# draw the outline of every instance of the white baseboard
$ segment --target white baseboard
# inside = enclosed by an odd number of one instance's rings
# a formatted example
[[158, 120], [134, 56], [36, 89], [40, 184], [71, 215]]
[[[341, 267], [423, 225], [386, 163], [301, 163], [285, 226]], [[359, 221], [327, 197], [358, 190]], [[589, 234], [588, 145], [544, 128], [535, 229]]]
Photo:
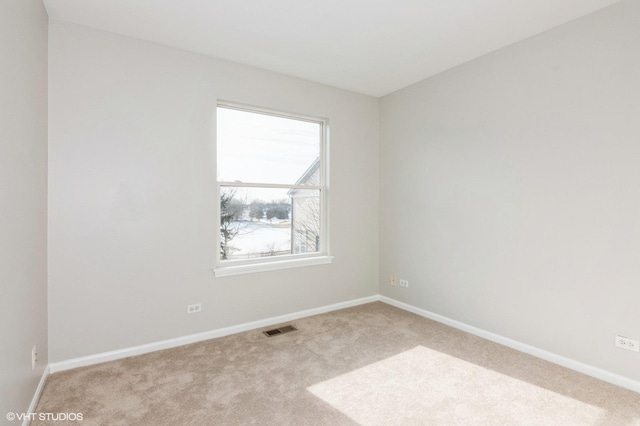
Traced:
[[30, 412], [35, 409], [41, 391], [48, 374], [147, 353], [180, 346], [291, 321], [302, 318], [347, 308], [373, 302], [380, 301], [404, 310], [514, 349], [624, 388], [640, 393], [640, 382], [628, 378], [623, 376], [540, 349], [511, 339], [452, 319], [384, 296], [375, 295], [367, 297], [297, 312], [247, 323], [157, 342], [73, 359], [56, 363], [52, 363], [47, 367], [30, 408]]
[[37, 405], [43, 390], [46, 381], [50, 373], [50, 367], [47, 365], [44, 370], [31, 402], [28, 409], [27, 414], [23, 421], [23, 426], [29, 426], [30, 422], [30, 415], [36, 411]]
[[590, 376], [621, 387], [640, 393], [640, 382], [616, 374], [596, 367], [573, 360], [535, 347], [475, 327], [449, 318], [384, 296], [380, 296], [380, 301], [418, 315], [455, 328], [519, 351]]
[[238, 325], [180, 337], [138, 346], [101, 353], [49, 364], [50, 373], [54, 373], [71, 369], [115, 360], [180, 346], [260, 328], [287, 322], [306, 317], [373, 302], [381, 300], [379, 295], [361, 298], [297, 312]]

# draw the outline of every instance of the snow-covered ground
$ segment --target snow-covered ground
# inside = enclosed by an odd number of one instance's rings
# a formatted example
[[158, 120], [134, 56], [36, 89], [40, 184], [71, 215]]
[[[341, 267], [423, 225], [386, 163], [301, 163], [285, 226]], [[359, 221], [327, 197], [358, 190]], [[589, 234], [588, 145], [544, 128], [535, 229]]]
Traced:
[[291, 246], [291, 224], [289, 220], [282, 221], [274, 218], [271, 224], [266, 219], [259, 222], [243, 221], [240, 222], [240, 231], [229, 244], [232, 248], [228, 259], [254, 257], [259, 256], [263, 253], [285, 251], [290, 252]]

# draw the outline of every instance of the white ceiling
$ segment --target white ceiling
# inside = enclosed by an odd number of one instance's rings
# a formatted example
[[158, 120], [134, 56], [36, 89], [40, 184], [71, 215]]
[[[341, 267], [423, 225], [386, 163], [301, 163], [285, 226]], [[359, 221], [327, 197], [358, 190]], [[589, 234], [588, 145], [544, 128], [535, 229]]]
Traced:
[[290, 75], [378, 97], [389, 93], [475, 58], [615, 3], [620, 0], [327, 0], [320, 1], [300, 0], [43, 0], [50, 18], [88, 26]]

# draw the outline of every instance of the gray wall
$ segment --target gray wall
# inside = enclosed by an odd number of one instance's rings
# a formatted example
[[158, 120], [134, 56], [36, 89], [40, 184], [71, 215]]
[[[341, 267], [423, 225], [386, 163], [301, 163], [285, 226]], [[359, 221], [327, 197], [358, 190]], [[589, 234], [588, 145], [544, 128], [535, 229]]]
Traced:
[[[0, 423], [4, 422], [6, 413], [10, 411], [22, 413], [27, 410], [47, 362], [47, 259], [46, 255], [47, 153], [47, 17], [41, 0], [0, 0], [0, 107], [0, 369]], [[34, 372], [31, 367], [31, 349], [35, 345], [39, 348], [39, 364]]]
[[[378, 231], [378, 100], [369, 97], [125, 37], [64, 23], [50, 22], [49, 252], [50, 354], [52, 362], [158, 341], [377, 294]], [[331, 131], [330, 154], [331, 181], [330, 198], [332, 264], [215, 279], [212, 270], [216, 253], [214, 118], [217, 99], [329, 118]], [[202, 302], [202, 313], [186, 316], [185, 305]]]
[[[380, 277], [381, 293], [413, 305], [522, 342], [640, 381], [639, 354], [614, 348], [614, 334], [640, 338], [640, 76], [640, 2], [626, 1], [436, 76], [381, 99]], [[410, 281], [409, 289], [388, 285], [392, 272]]]
[[[50, 45], [50, 137], [49, 318], [52, 362], [157, 341], [375, 294], [378, 290], [378, 228], [380, 232], [380, 293], [523, 342], [639, 380], [637, 354], [613, 348], [614, 333], [640, 338], [639, 288], [640, 226], [639, 138], [640, 88], [640, 3], [627, 1], [404, 89], [381, 100], [380, 155], [378, 159], [378, 105], [375, 99], [312, 83], [72, 25], [52, 23]], [[334, 264], [215, 279], [211, 271], [215, 254], [213, 118], [217, 98], [331, 119], [331, 233]], [[2, 329], [0, 412], [25, 411], [47, 360], [47, 16], [39, 0], [0, 1], [0, 55], [8, 66], [0, 68], [0, 183], [2, 189], [0, 259]], [[408, 289], [388, 286], [391, 273], [411, 281]], [[32, 373], [29, 359], [32, 345], [39, 346], [40, 366]], [[203, 302], [203, 313], [186, 317], [185, 304]], [[380, 227], [376, 214], [380, 195]]]

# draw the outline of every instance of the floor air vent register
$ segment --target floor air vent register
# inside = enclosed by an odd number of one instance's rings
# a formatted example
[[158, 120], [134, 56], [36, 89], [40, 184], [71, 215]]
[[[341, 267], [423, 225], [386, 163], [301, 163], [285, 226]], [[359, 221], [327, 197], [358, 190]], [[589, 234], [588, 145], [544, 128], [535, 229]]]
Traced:
[[267, 337], [271, 337], [287, 333], [298, 330], [293, 326], [291, 325], [286, 325], [288, 326], [285, 326], [269, 330], [263, 332]]

